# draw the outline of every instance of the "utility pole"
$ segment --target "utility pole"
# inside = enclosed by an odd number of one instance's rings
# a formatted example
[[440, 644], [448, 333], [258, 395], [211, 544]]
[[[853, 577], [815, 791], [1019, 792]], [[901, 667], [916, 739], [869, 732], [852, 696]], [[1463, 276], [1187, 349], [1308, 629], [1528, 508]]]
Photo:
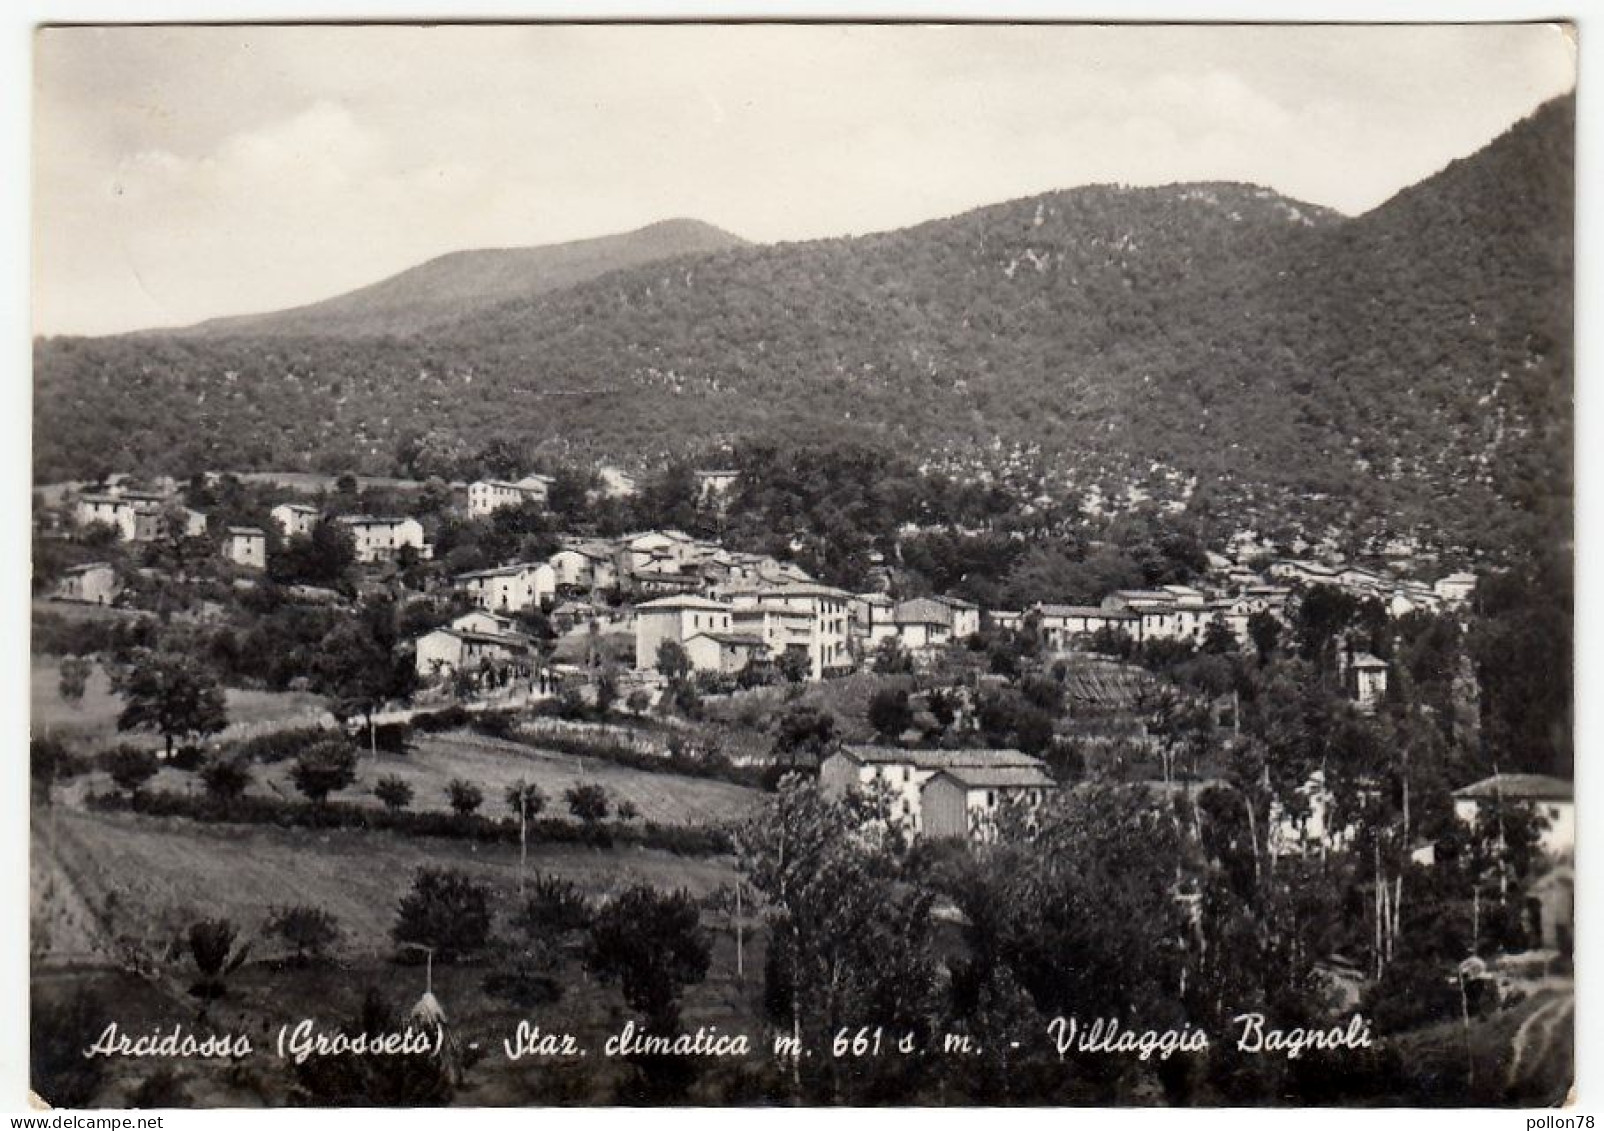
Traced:
[[738, 980], [744, 981], [744, 943], [742, 909], [742, 886], [741, 879], [738, 874], [735, 881], [735, 926], [737, 970], [737, 976]]

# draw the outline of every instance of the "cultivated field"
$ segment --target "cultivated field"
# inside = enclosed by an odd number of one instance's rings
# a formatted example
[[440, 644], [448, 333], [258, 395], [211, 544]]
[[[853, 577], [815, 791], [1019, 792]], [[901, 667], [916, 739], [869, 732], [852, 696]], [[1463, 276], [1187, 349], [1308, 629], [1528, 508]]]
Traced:
[[[159, 738], [146, 733], [117, 732], [116, 719], [123, 705], [112, 693], [105, 672], [97, 665], [92, 669], [82, 701], [74, 704], [63, 699], [59, 691], [59, 660], [52, 657], [32, 656], [30, 676], [31, 727], [34, 733], [67, 739], [90, 753], [122, 741], [153, 747], [163, 744]], [[306, 692], [274, 692], [226, 688], [229, 727], [220, 738], [227, 740], [282, 726], [312, 725], [320, 721], [330, 721], [323, 698]]]
[[[192, 1103], [247, 1106], [284, 1103], [290, 1072], [269, 1050], [278, 1026], [312, 1017], [328, 1028], [349, 1023], [370, 987], [403, 1012], [421, 996], [426, 982], [423, 966], [400, 960], [388, 938], [398, 902], [418, 866], [452, 866], [492, 885], [499, 937], [509, 937], [502, 915], [516, 900], [517, 847], [351, 831], [321, 833], [60, 810], [52, 817], [36, 810], [33, 837], [35, 910], [34, 1009], [43, 1008], [85, 990], [97, 995], [109, 1019], [136, 1033], [192, 1019], [201, 1030], [247, 1033], [258, 1050], [237, 1068], [196, 1061], [173, 1062]], [[558, 1003], [520, 1009], [486, 990], [485, 979], [508, 961], [492, 953], [468, 963], [434, 966], [431, 983], [456, 1039], [474, 1065], [456, 1102], [465, 1105], [629, 1101], [615, 1090], [629, 1078], [621, 1063], [595, 1062], [602, 1041], [629, 1017], [616, 988], [593, 982], [572, 959], [557, 973], [565, 993]], [[530, 869], [566, 876], [597, 897], [638, 881], [705, 894], [735, 879], [729, 860], [690, 859], [626, 847], [606, 850], [540, 845], [531, 847]], [[684, 1022], [766, 1037], [759, 1010], [763, 937], [750, 916], [741, 979], [728, 917], [706, 914], [715, 949], [707, 980], [685, 992]], [[227, 997], [204, 1008], [186, 989], [197, 973], [179, 940], [192, 922], [228, 916], [253, 943], [248, 962], [229, 977]], [[283, 947], [255, 934], [273, 907], [312, 904], [338, 917], [343, 937], [330, 963], [288, 970], [280, 965]], [[594, 1051], [584, 1059], [508, 1061], [500, 1046], [523, 1018], [550, 1032], [571, 1032]], [[112, 1058], [98, 1094], [100, 1103], [120, 1107], [154, 1068], [150, 1060]], [[138, 956], [144, 976], [128, 973], [129, 956]]]
[[[60, 941], [53, 958], [80, 956], [108, 945], [121, 935], [159, 944], [199, 919], [226, 915], [249, 933], [276, 907], [306, 903], [336, 915], [347, 937], [343, 949], [354, 954], [386, 953], [397, 904], [419, 866], [456, 867], [472, 873], [512, 900], [517, 884], [518, 846], [351, 830], [322, 831], [201, 823], [120, 813], [84, 813], [62, 809], [53, 816], [37, 813], [32, 841], [37, 859], [57, 862], [53, 873], [35, 875], [35, 893], [53, 895], [52, 906], [34, 910]], [[530, 846], [530, 870], [557, 873], [600, 895], [635, 882], [686, 888], [700, 895], [734, 879], [728, 861], [685, 857], [625, 846], [607, 849], [539, 844]]]
[[[435, 735], [417, 734], [407, 755], [359, 753], [356, 784], [332, 796], [344, 802], [380, 806], [372, 791], [375, 783], [384, 776], [400, 777], [414, 787], [413, 810], [449, 810], [446, 785], [457, 777], [477, 786], [485, 796], [482, 814], [501, 818], [509, 813], [503, 797], [508, 786], [520, 779], [537, 784], [548, 798], [543, 816], [569, 817], [562, 793], [580, 782], [604, 786], [614, 806], [625, 800], [633, 802], [643, 820], [676, 825], [718, 824], [738, 820], [752, 812], [762, 795], [758, 790], [717, 780], [646, 772], [600, 760], [550, 752], [465, 731]], [[300, 799], [290, 776], [291, 761], [254, 766], [251, 793]], [[153, 781], [151, 787], [182, 792], [200, 788], [192, 774], [165, 766]], [[98, 788], [110, 788], [109, 780], [97, 779]]]

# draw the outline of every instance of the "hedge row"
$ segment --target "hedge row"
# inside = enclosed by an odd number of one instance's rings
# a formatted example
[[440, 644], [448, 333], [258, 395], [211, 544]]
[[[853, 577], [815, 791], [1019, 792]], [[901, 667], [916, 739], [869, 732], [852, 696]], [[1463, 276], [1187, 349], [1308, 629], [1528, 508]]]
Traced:
[[[94, 793], [85, 798], [90, 807], [106, 811], [130, 811], [154, 817], [181, 817], [203, 822], [277, 826], [283, 828], [385, 830], [408, 835], [516, 844], [520, 836], [516, 820], [442, 811], [394, 811], [332, 800], [319, 806], [306, 801], [251, 795], [225, 801], [206, 795], [144, 790], [131, 797], [121, 793]], [[617, 844], [631, 844], [687, 856], [721, 855], [733, 850], [727, 833], [715, 828], [668, 825], [651, 822], [640, 824], [586, 824], [539, 816], [528, 823], [527, 836], [531, 843], [579, 844], [608, 849]]]
[[515, 718], [498, 713], [488, 713], [475, 718], [471, 725], [478, 732], [542, 750], [595, 759], [641, 771], [724, 781], [754, 788], [771, 788], [763, 767], [737, 766], [720, 753], [694, 753], [672, 745], [664, 753], [651, 753], [611, 737], [589, 737], [523, 729], [518, 726]]

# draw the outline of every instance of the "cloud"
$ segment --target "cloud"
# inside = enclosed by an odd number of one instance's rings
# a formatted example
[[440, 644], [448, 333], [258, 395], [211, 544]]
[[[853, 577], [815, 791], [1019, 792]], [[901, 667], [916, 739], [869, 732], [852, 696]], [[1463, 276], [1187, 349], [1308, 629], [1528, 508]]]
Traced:
[[1091, 182], [1158, 183], [1197, 179], [1254, 180], [1300, 198], [1357, 212], [1484, 142], [1572, 80], [1571, 53], [1544, 27], [1351, 28], [652, 26], [559, 27], [259, 27], [60, 29], [41, 34], [36, 70], [35, 307], [40, 330], [104, 332], [293, 305], [359, 286], [449, 249], [562, 241], [627, 229], [670, 216], [693, 215], [757, 240], [798, 239], [895, 227], [1018, 196]]

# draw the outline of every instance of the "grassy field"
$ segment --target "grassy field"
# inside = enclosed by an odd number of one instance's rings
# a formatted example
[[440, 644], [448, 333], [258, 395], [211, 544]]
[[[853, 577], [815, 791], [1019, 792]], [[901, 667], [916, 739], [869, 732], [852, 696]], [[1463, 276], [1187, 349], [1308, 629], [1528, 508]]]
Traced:
[[[82, 954], [124, 934], [154, 942], [200, 918], [226, 915], [247, 930], [256, 927], [275, 906], [313, 904], [337, 916], [346, 934], [346, 950], [353, 954], [388, 952], [387, 936], [397, 904], [419, 866], [460, 867], [485, 881], [510, 903], [517, 888], [518, 847], [354, 830], [319, 832], [258, 826], [216, 825], [122, 814], [64, 811], [35, 823], [34, 852], [57, 861], [67, 881], [60, 888], [62, 954]], [[627, 847], [602, 850], [573, 846], [537, 845], [530, 849], [530, 869], [565, 876], [597, 895], [637, 882], [688, 888], [699, 896], [733, 879], [728, 861], [691, 858]]]
[[[76, 704], [63, 700], [59, 692], [59, 661], [54, 658], [34, 656], [31, 663], [30, 680], [31, 727], [35, 734], [49, 734], [80, 745], [87, 751], [95, 751], [124, 740], [151, 746], [160, 745], [160, 739], [147, 734], [118, 734], [115, 723], [122, 704], [111, 692], [105, 673], [96, 665], [93, 669], [82, 700]], [[323, 698], [309, 693], [228, 689], [226, 693], [230, 727], [221, 738], [243, 737], [262, 728], [285, 723], [308, 726], [327, 715]]]
[[[181, 1022], [192, 1029], [248, 1033], [258, 1049], [240, 1070], [194, 1061], [174, 1064], [192, 1103], [249, 1107], [284, 1102], [289, 1071], [267, 1051], [277, 1026], [309, 1017], [331, 1028], [348, 1022], [371, 986], [404, 1012], [424, 991], [424, 969], [397, 962], [388, 937], [398, 901], [420, 865], [459, 867], [492, 886], [499, 934], [505, 937], [503, 915], [516, 899], [517, 849], [359, 832], [329, 833], [203, 825], [129, 815], [59, 811], [53, 820], [36, 812], [33, 839], [36, 942], [44, 925], [46, 946], [34, 948], [34, 1008], [46, 1008], [84, 989], [98, 996], [107, 1018], [136, 1033]], [[522, 1009], [486, 992], [485, 977], [506, 962], [492, 953], [472, 962], [434, 967], [433, 986], [453, 1032], [476, 1061], [456, 1102], [467, 1105], [623, 1101], [629, 1073], [621, 1064], [577, 1061], [508, 1061], [500, 1044], [525, 1017], [549, 1032], [570, 1032], [595, 1051], [629, 1016], [616, 988], [594, 983], [572, 959], [558, 973], [565, 991], [561, 1002]], [[251, 939], [273, 907], [295, 903], [317, 905], [338, 917], [343, 937], [331, 964], [286, 970], [272, 941], [255, 938], [249, 961], [229, 978], [227, 997], [204, 1010], [186, 991], [196, 972], [177, 940], [191, 922], [226, 915]], [[639, 881], [703, 895], [735, 878], [729, 860], [695, 860], [635, 849], [602, 850], [541, 846], [531, 852], [531, 868], [567, 877], [598, 897]], [[684, 1022], [760, 1035], [761, 933], [748, 930], [744, 978], [737, 978], [733, 935], [723, 916], [704, 915], [715, 948], [708, 979], [685, 992]], [[98, 1102], [120, 1107], [157, 1062], [134, 1058], [109, 1061]], [[128, 953], [145, 955], [147, 975], [135, 978], [124, 969]]]
[[[545, 816], [569, 817], [562, 793], [582, 781], [604, 786], [614, 806], [625, 800], [633, 802], [643, 820], [680, 825], [716, 824], [741, 819], [753, 810], [763, 796], [759, 791], [719, 780], [644, 772], [604, 761], [536, 750], [524, 745], [461, 731], [435, 735], [418, 735], [405, 757], [380, 752], [375, 759], [364, 750], [359, 757], [357, 783], [333, 796], [350, 803], [380, 805], [371, 790], [380, 777], [397, 776], [414, 786], [413, 811], [448, 810], [446, 784], [459, 777], [481, 788], [485, 798], [481, 813], [497, 817], [508, 814], [504, 799], [506, 788], [519, 779], [537, 784], [548, 798]], [[252, 793], [295, 799], [300, 797], [290, 777], [291, 761], [253, 767]], [[153, 781], [152, 787], [182, 792], [200, 788], [192, 774], [165, 766]], [[110, 788], [104, 778], [94, 783], [100, 788]]]

